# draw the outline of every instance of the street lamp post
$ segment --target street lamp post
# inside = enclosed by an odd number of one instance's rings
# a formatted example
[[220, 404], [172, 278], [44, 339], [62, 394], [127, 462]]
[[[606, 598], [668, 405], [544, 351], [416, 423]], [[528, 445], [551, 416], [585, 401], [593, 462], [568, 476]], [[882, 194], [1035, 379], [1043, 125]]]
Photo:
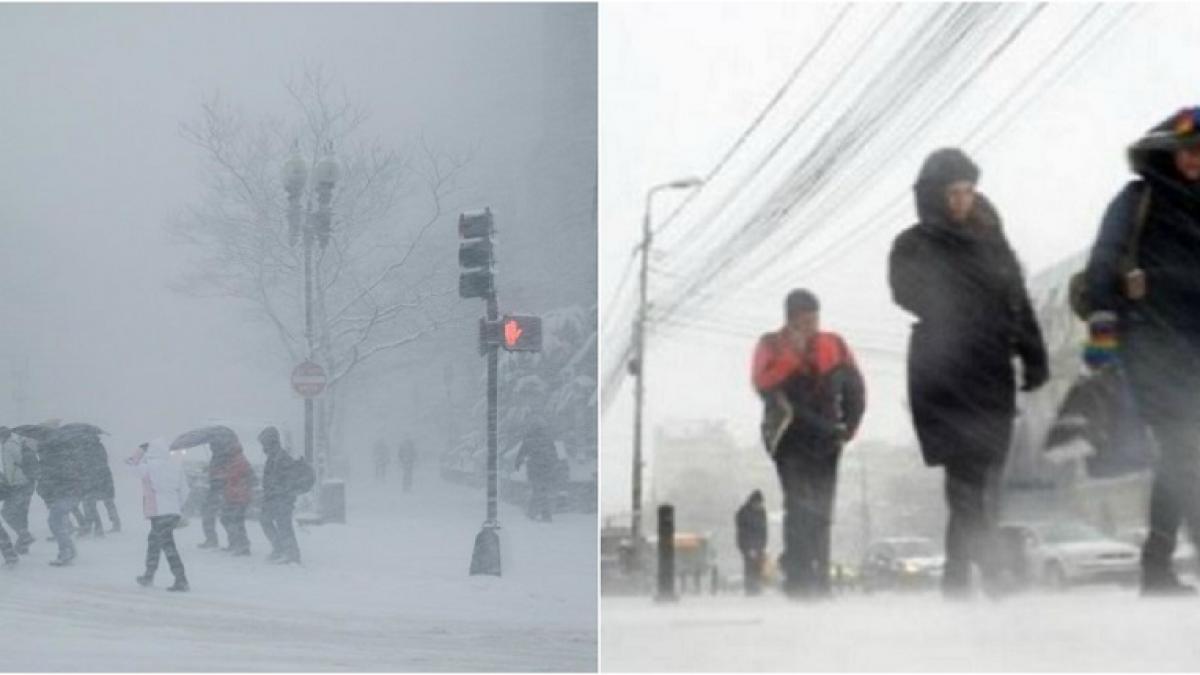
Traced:
[[[283, 180], [288, 199], [287, 217], [289, 228], [289, 241], [294, 246], [302, 240], [304, 247], [305, 344], [307, 360], [312, 361], [315, 349], [314, 328], [314, 240], [323, 251], [329, 243], [332, 220], [331, 206], [333, 191], [339, 176], [340, 168], [329, 146], [327, 151], [314, 167], [310, 186], [308, 165], [296, 147], [283, 168]], [[305, 400], [304, 445], [305, 459], [314, 464], [314, 399], [306, 395]], [[307, 207], [301, 203], [306, 187], [311, 187], [317, 198], [317, 209], [311, 210], [311, 196]], [[324, 473], [324, 456], [315, 462], [320, 479]]]
[[647, 192], [643, 222], [643, 237], [639, 247], [641, 254], [639, 307], [634, 334], [635, 357], [630, 369], [635, 377], [634, 448], [632, 476], [632, 510], [631, 537], [634, 548], [633, 559], [635, 567], [640, 565], [640, 547], [642, 524], [643, 419], [646, 328], [648, 305], [648, 265], [653, 236], [652, 224], [652, 202], [654, 195], [663, 190], [686, 189], [700, 186], [703, 182], [700, 178], [692, 177], [655, 185]]

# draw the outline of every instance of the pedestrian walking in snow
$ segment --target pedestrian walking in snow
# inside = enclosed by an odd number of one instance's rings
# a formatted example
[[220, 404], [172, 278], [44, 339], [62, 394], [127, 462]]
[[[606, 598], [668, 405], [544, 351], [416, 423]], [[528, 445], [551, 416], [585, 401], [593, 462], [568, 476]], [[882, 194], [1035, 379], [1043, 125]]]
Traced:
[[81, 536], [104, 537], [104, 529], [98, 507], [99, 503], [103, 502], [110, 522], [111, 532], [120, 532], [120, 521], [115, 504], [115, 491], [113, 477], [109, 464], [107, 451], [98, 434], [89, 434], [81, 439], [79, 450], [83, 468], [84, 490], [82, 505], [84, 518]]
[[761, 594], [762, 573], [765, 560], [765, 552], [768, 540], [767, 516], [761, 491], [754, 490], [743, 505], [737, 510], [735, 518], [735, 529], [737, 546], [743, 558], [744, 580], [745, 593], [750, 596]]
[[253, 498], [253, 490], [257, 483], [257, 478], [239, 443], [236, 443], [222, 456], [215, 475], [223, 489], [220, 519], [228, 538], [228, 551], [236, 556], [249, 556], [251, 552], [250, 542], [247, 534], [245, 523], [246, 515]]
[[413, 484], [415, 468], [417, 461], [417, 451], [411, 438], [405, 438], [399, 445], [397, 451], [397, 456], [402, 478], [402, 490], [405, 494], [411, 492]]
[[763, 440], [776, 465], [784, 496], [784, 589], [792, 598], [831, 596], [829, 569], [831, 532], [838, 463], [844, 446], [856, 434], [865, 411], [865, 384], [850, 349], [838, 334], [820, 330], [820, 305], [817, 297], [806, 289], [795, 289], [785, 299], [785, 325], [780, 330], [763, 335], [757, 344], [752, 363], [752, 383], [764, 401]]
[[43, 441], [39, 442], [39, 463], [41, 475], [37, 485], [37, 491], [49, 508], [48, 524], [58, 546], [58, 557], [49, 564], [53, 566], [64, 566], [70, 564], [78, 554], [72, 538], [69, 517], [74, 508], [78, 505], [83, 493], [82, 463], [78, 459], [77, 445], [72, 436], [64, 433], [61, 428], [50, 432]]
[[174, 578], [174, 584], [166, 590], [180, 592], [190, 590], [183, 562], [176, 545], [173, 534], [181, 519], [181, 507], [186, 500], [188, 488], [182, 459], [170, 451], [165, 439], [156, 439], [141, 446], [128, 461], [137, 471], [140, 477], [143, 491], [143, 511], [152, 526], [148, 538], [144, 573], [136, 579], [139, 584], [147, 587], [152, 585], [161, 558], [165, 556]]
[[4, 474], [8, 484], [7, 494], [0, 509], [0, 516], [17, 534], [15, 548], [18, 554], [26, 554], [35, 539], [29, 531], [28, 522], [28, 513], [38, 474], [38, 463], [35, 442], [24, 438], [4, 427], [0, 427], [0, 455]]
[[207, 444], [210, 454], [210, 460], [206, 471], [208, 479], [201, 505], [202, 529], [206, 539], [197, 548], [204, 549], [219, 549], [219, 541], [216, 526], [217, 520], [224, 508], [226, 491], [225, 478], [225, 470], [226, 458], [232, 453], [235, 446], [240, 448], [240, 443], [235, 432], [227, 427], [219, 425], [195, 429], [179, 436], [170, 445], [170, 450], [184, 450]]
[[1083, 358], [1092, 368], [1120, 367], [1125, 373], [1142, 419], [1152, 432], [1158, 447], [1148, 518], [1149, 526], [1141, 557], [1141, 590], [1144, 595], [1192, 595], [1196, 589], [1180, 582], [1171, 564], [1181, 523], [1194, 543], [1200, 540], [1200, 352], [1200, 107], [1186, 108], [1156, 126], [1129, 148], [1128, 159], [1137, 178], [1126, 185], [1107, 207], [1085, 273], [1085, 296], [1090, 339]]
[[279, 433], [275, 427], [267, 427], [257, 437], [267, 458], [263, 471], [263, 502], [260, 520], [264, 533], [273, 548], [267, 561], [284, 564], [301, 562], [300, 551], [294, 529], [294, 506], [296, 498], [306, 490], [298, 481], [298, 473], [307, 467], [296, 467], [304, 461], [292, 458], [281, 445]]
[[378, 439], [373, 448], [373, 456], [375, 471], [375, 478], [377, 482], [386, 483], [388, 471], [391, 459], [391, 452], [387, 445], [383, 439]]
[[925, 464], [945, 468], [945, 490], [949, 513], [946, 535], [946, 562], [941, 586], [946, 597], [961, 597], [970, 593], [973, 563], [980, 568], [986, 588], [994, 590], [1000, 577], [995, 534], [999, 477], [1009, 449], [1015, 411], [1016, 379], [1014, 356], [1023, 362], [1023, 391], [1034, 391], [1048, 380], [1047, 354], [1016, 257], [1006, 240], [997, 210], [975, 187], [979, 177], [978, 167], [959, 149], [942, 149], [931, 154], [924, 162], [914, 189], [919, 222], [901, 233], [894, 242], [889, 261], [889, 282], [895, 302], [918, 318], [912, 329], [908, 358], [908, 388], [912, 415]]
[[548, 522], [552, 521], [552, 494], [559, 461], [556, 447], [545, 422], [538, 420], [531, 424], [515, 460], [514, 471], [520, 471], [522, 465], [527, 463], [526, 475], [530, 491], [527, 514], [530, 519]]

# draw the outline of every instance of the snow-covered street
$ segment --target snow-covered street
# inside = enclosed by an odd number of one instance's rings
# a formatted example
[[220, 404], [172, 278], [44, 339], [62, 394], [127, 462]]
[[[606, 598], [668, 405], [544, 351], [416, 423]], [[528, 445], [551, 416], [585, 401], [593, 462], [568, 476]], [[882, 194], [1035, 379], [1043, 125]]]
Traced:
[[1075, 589], [1060, 595], [1024, 595], [996, 602], [980, 599], [970, 603], [946, 603], [937, 595], [846, 596], [824, 604], [795, 604], [778, 595], [749, 599], [739, 596], [685, 597], [677, 604], [659, 605], [646, 598], [603, 598], [602, 667], [604, 671], [1013, 671], [1194, 671], [1200, 667], [1200, 599], [1141, 600], [1128, 588]]
[[5, 671], [419, 671], [596, 670], [595, 517], [582, 514], [563, 514], [550, 525], [531, 523], [514, 507], [501, 504], [505, 575], [500, 579], [467, 576], [473, 541], [483, 516], [482, 492], [448, 485], [431, 476], [410, 495], [399, 495], [399, 486], [368, 486], [367, 494], [351, 499], [347, 524], [297, 529], [305, 567], [278, 567], [264, 561], [269, 549], [256, 521], [247, 522], [254, 550], [248, 559], [195, 548], [201, 537], [198, 520], [176, 533], [193, 591], [187, 594], [166, 593], [171, 576], [163, 563], [154, 588], [139, 588], [133, 578], [141, 572], [147, 529], [132, 485], [117, 485], [125, 531], [98, 541], [81, 539], [77, 564], [60, 570], [47, 565], [56, 547], [46, 540], [45, 509], [36, 497], [30, 520], [40, 539], [18, 567], [0, 574], [0, 624], [6, 627]]

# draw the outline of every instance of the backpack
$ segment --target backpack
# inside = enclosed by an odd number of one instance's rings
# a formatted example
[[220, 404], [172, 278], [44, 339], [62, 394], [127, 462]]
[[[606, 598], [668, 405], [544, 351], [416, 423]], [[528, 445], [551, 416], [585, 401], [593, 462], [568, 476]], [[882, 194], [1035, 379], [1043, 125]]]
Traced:
[[[1141, 238], [1147, 224], [1150, 205], [1150, 189], [1148, 185], [1142, 187], [1133, 229], [1128, 236], [1124, 252], [1118, 262], [1118, 272], [1123, 280], [1127, 274], [1138, 269], [1138, 251]], [[1086, 270], [1086, 263], [1084, 269], [1075, 273], [1069, 280], [1068, 294], [1071, 310], [1081, 320], [1086, 322], [1093, 311], [1087, 297]]]
[[314, 487], [316, 480], [316, 476], [315, 471], [305, 458], [291, 460], [287, 467], [288, 485], [292, 494], [299, 495], [309, 492]]

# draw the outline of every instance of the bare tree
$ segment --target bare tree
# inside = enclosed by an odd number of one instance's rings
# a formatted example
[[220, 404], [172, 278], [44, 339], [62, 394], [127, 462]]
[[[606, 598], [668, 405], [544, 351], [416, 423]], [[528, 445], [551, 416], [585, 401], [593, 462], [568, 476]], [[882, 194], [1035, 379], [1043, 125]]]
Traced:
[[[318, 69], [309, 69], [285, 85], [290, 104], [287, 117], [249, 119], [215, 95], [202, 105], [199, 119], [182, 125], [182, 135], [202, 152], [205, 163], [204, 195], [171, 225], [174, 234], [197, 250], [194, 266], [174, 287], [190, 295], [238, 299], [277, 334], [280, 358], [292, 365], [308, 357], [325, 367], [329, 384], [318, 405], [318, 441], [326, 450], [337, 415], [338, 394], [370, 360], [413, 343], [438, 328], [451, 317], [452, 276], [437, 256], [420, 255], [428, 234], [441, 219], [467, 159], [433, 149], [423, 138], [404, 151], [366, 136], [367, 114]], [[341, 170], [333, 200], [332, 237], [316, 254], [314, 268], [314, 326], [311, 350], [304, 333], [304, 248], [289, 237], [281, 169], [288, 157], [299, 152], [312, 169], [330, 148], [336, 151]], [[309, 191], [304, 198], [311, 208], [313, 196]]]

